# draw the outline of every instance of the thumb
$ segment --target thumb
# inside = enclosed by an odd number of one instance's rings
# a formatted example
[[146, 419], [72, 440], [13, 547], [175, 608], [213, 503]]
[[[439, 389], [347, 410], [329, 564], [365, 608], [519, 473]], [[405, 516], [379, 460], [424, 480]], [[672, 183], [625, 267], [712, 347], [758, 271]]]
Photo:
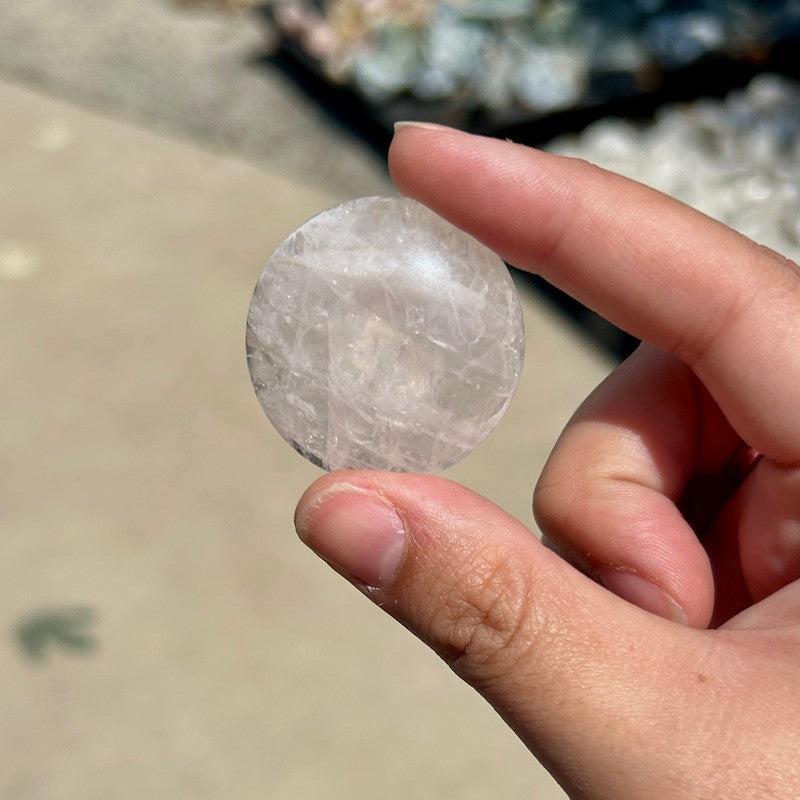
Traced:
[[483, 694], [573, 796], [622, 798], [651, 796], [666, 772], [675, 798], [676, 750], [686, 751], [687, 730], [704, 728], [686, 723], [708, 703], [708, 682], [698, 677], [697, 663], [710, 664], [711, 636], [655, 617], [606, 592], [543, 546], [527, 528], [491, 503], [459, 485], [440, 478], [349, 470], [322, 477], [305, 492], [296, 511], [296, 528], [304, 542], [431, 647], [465, 680]]

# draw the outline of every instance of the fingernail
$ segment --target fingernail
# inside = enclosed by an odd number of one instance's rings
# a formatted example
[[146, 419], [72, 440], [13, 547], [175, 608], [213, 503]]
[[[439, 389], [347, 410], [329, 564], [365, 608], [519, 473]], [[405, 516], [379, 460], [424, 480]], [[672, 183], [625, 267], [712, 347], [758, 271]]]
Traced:
[[617, 569], [607, 569], [600, 573], [600, 581], [605, 588], [636, 606], [662, 617], [683, 625], [688, 625], [687, 616], [680, 606], [661, 589], [652, 582], [633, 573]]
[[299, 514], [296, 524], [298, 535], [319, 556], [358, 581], [371, 587], [383, 587], [394, 577], [400, 566], [405, 552], [405, 531], [401, 519], [389, 503], [378, 495], [354, 486], [340, 484], [331, 487], [317, 498], [309, 501], [308, 509]]
[[399, 121], [394, 124], [394, 131], [396, 133], [403, 128], [418, 128], [436, 131], [452, 131], [457, 130], [452, 128], [434, 123], [417, 121]]

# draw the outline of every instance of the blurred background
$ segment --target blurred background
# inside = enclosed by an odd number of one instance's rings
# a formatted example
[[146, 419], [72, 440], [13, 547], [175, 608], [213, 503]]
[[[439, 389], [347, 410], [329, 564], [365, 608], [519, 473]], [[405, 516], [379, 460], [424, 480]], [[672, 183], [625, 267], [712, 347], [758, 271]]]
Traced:
[[[263, 417], [249, 382], [243, 352], [245, 314], [262, 262], [295, 227], [324, 208], [354, 196], [392, 193], [384, 158], [396, 119], [429, 119], [586, 158], [669, 192], [794, 259], [800, 259], [800, 0], [355, 0], [195, 3], [152, 0], [4, 0], [0, 19], [0, 462], [0, 799], [93, 800], [140, 798], [564, 798], [560, 790], [488, 708], [418, 644], [308, 553], [292, 534], [291, 515], [299, 493], [320, 473], [285, 445]], [[516, 274], [525, 312], [527, 360], [520, 389], [502, 426], [478, 451], [448, 473], [531, 525], [530, 491], [556, 436], [581, 400], [635, 344], [627, 335], [528, 275]]]

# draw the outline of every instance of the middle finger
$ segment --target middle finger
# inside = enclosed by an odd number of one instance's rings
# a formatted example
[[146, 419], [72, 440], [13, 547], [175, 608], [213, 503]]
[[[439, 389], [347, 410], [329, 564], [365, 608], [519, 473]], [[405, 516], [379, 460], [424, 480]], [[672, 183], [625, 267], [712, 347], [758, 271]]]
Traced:
[[615, 592], [657, 614], [699, 626], [707, 626], [714, 608], [714, 584], [707, 552], [677, 506], [689, 479], [697, 473], [713, 473], [731, 457], [740, 441], [689, 369], [674, 356], [645, 345], [621, 366], [588, 398], [567, 426], [545, 468], [535, 491], [535, 515], [545, 534], [567, 558]]

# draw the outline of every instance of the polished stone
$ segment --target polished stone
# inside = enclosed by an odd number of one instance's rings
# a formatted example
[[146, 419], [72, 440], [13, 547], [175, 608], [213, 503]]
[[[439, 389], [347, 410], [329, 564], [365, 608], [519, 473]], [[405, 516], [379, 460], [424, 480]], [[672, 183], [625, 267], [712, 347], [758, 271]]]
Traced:
[[497, 255], [423, 206], [405, 198], [365, 198], [346, 202], [317, 216], [296, 230], [268, 260], [254, 292], [247, 323], [247, 360], [258, 399], [277, 430], [302, 456], [327, 469], [359, 467], [421, 472], [440, 472], [473, 451], [492, 431], [504, 413], [515, 390], [523, 363], [523, 328], [519, 299], [508, 270]]

